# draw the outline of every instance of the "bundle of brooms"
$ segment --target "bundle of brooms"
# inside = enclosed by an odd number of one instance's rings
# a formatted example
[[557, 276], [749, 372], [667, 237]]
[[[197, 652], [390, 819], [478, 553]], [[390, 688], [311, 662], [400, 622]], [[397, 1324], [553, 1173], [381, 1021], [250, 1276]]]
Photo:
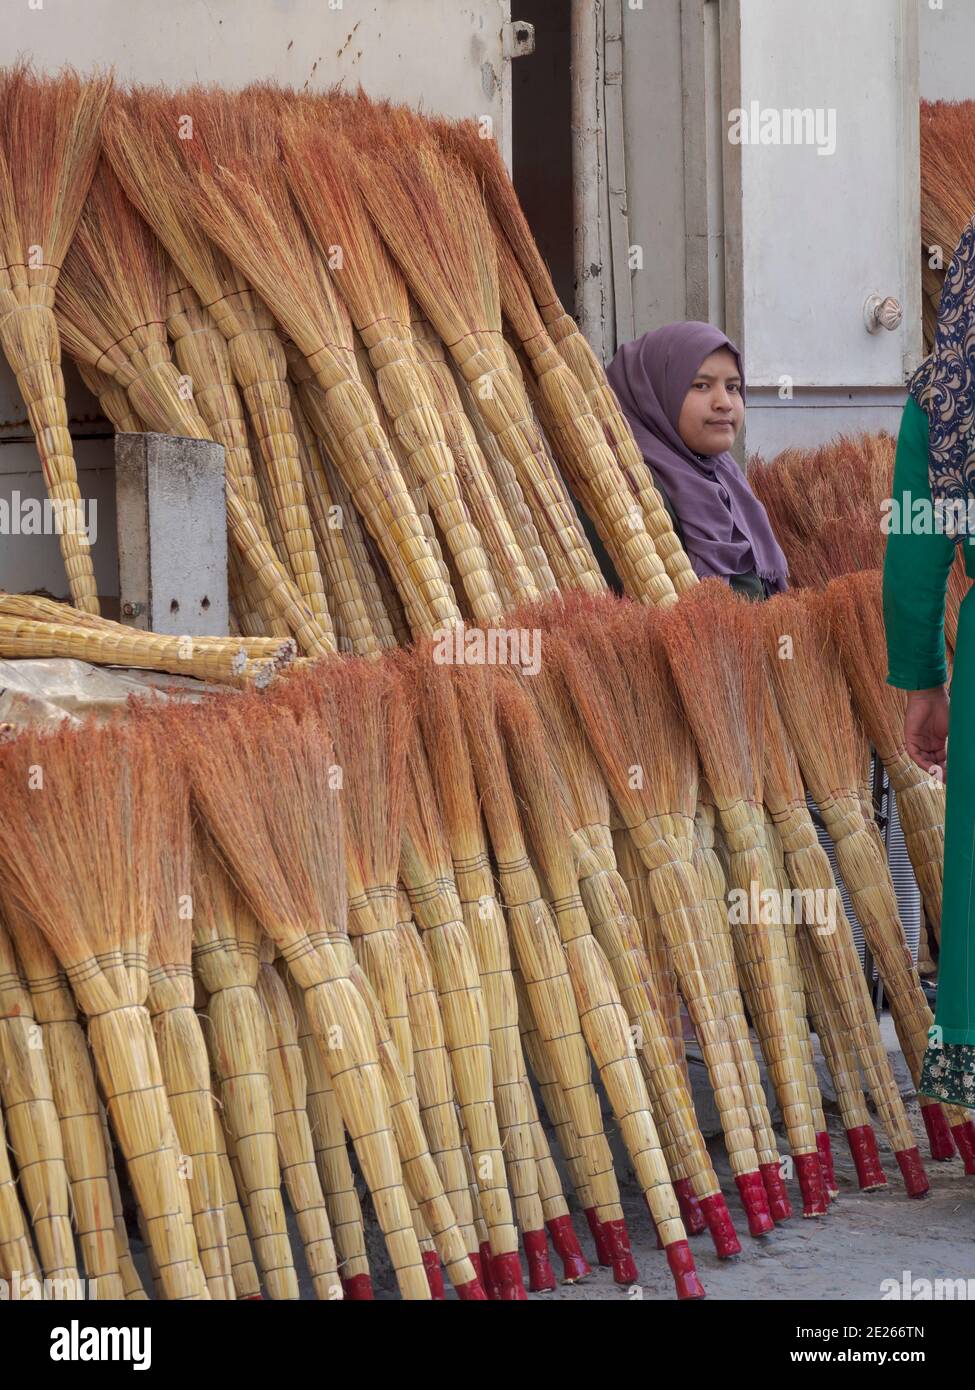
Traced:
[[[489, 225], [475, 184], [443, 129], [437, 138], [411, 113], [372, 107], [364, 101], [313, 101], [287, 115], [288, 100], [276, 92], [254, 92], [232, 99], [213, 93], [181, 93], [179, 105], [193, 113], [202, 137], [199, 145], [179, 152], [194, 215], [236, 264], [237, 290], [220, 292], [228, 300], [251, 293], [245, 275], [260, 291], [291, 340], [292, 364], [310, 422], [382, 551], [389, 575], [375, 567], [369, 592], [376, 593], [392, 577], [416, 635], [470, 610], [492, 619], [503, 601], [533, 596], [522, 562], [505, 563], [503, 527], [486, 524], [499, 515], [488, 490], [492, 486], [520, 511], [519, 535], [528, 538], [523, 558], [533, 552], [525, 521], [534, 526], [551, 571], [564, 586], [599, 590], [603, 585], [533, 415], [512, 356], [501, 338], [501, 308], [533, 363], [539, 408], [560, 464], [614, 546], [626, 584], [642, 601], [673, 602], [674, 593], [694, 586], [684, 555], [669, 545], [662, 568], [650, 538], [658, 533], [663, 555], [668, 527], [661, 529], [652, 485], [632, 460], [632, 442], [592, 359], [587, 361], [580, 335], [567, 330], [560, 310], [552, 310], [553, 296], [539, 304], [546, 322], [560, 324], [557, 346], [581, 381], [579, 393], [538, 321], [526, 285], [538, 300], [545, 290], [505, 197], [491, 203], [497, 226]], [[534, 735], [521, 736], [530, 708], [516, 685], [502, 683], [495, 692], [484, 692], [461, 678], [465, 719], [473, 736], [467, 753], [476, 767], [502, 882], [508, 896], [512, 933], [526, 981], [532, 1017], [523, 1020], [551, 1055], [539, 1058], [539, 1070], [576, 1089], [587, 1048], [570, 1002], [575, 990], [600, 1001], [603, 1021], [623, 1039], [628, 1011], [642, 1011], [655, 1047], [662, 1036], [659, 1008], [622, 914], [606, 913], [602, 892], [613, 891], [604, 810], [590, 827], [584, 775], [577, 778], [574, 794], [565, 795], [572, 773], [558, 762], [573, 756], [563, 745], [554, 764], [551, 760], [553, 726], [542, 719]], [[274, 802], [293, 829], [301, 806], [320, 807], [306, 789], [298, 796], [294, 755], [284, 756], [281, 729], [274, 742], [270, 725], [265, 726], [276, 759], [258, 752], [264, 784], [236, 769], [236, 783], [223, 782], [220, 794], [200, 785], [196, 793], [219, 849], [295, 974], [295, 960], [300, 961], [298, 987], [324, 986], [320, 953], [328, 959], [327, 980], [336, 961], [345, 963], [339, 973], [359, 990], [373, 1027], [385, 1084], [393, 1101], [397, 1142], [411, 1186], [408, 1226], [414, 1240], [428, 1230], [457, 1283], [474, 1277], [454, 1223], [464, 1228], [470, 1254], [469, 1217], [457, 1210], [445, 1218], [450, 1206], [425, 1145], [410, 1074], [413, 1045], [410, 1009], [418, 1021], [432, 1005], [431, 978], [437, 993], [436, 969], [426, 974], [408, 923], [398, 911], [397, 874], [413, 874], [415, 912], [426, 899], [424, 879], [445, 884], [436, 891], [448, 906], [456, 890], [449, 872], [468, 868], [459, 837], [445, 858], [443, 835], [459, 836], [448, 821], [433, 833], [414, 817], [413, 849], [400, 865], [398, 836], [386, 830], [385, 865], [366, 849], [370, 873], [358, 879], [366, 903], [357, 905], [358, 920], [380, 923], [365, 934], [390, 937], [381, 969], [372, 959], [378, 998], [358, 972], [341, 909], [323, 914], [320, 901], [306, 916], [321, 929], [310, 931], [293, 910], [280, 917], [294, 886], [283, 889], [279, 868], [271, 877], [281, 895], [256, 885], [229, 808], [222, 808], [217, 796], [262, 785], [265, 793], [275, 779]], [[91, 327], [91, 307], [83, 312], [78, 298], [70, 304], [81, 355], [94, 370], [108, 366], [139, 403], [139, 417], [159, 426], [207, 438], [211, 428], [182, 397], [163, 339], [146, 327], [166, 317], [158, 292], [151, 306], [143, 296], [95, 334], [80, 332]], [[645, 1095], [646, 1144], [632, 1136], [646, 1171], [643, 1181], [664, 1224], [665, 1245], [681, 1245], [662, 1199], [668, 1183], [658, 1157], [650, 1105], [660, 1108], [657, 1118], [672, 1167], [670, 1177], [683, 1182], [690, 1169], [704, 1175], [692, 1121], [684, 1123], [685, 1150], [676, 1125], [682, 1110], [666, 1098], [680, 1096], [674, 1071], [677, 1057], [639, 1058], [626, 1056], [587, 1021], [588, 1041], [602, 1067], [615, 1067], [612, 1089], [623, 1106], [622, 1075], [627, 1073], [631, 1096]], [[372, 222], [350, 195], [345, 206], [329, 206], [295, 176], [297, 202], [309, 222], [306, 234], [276, 158], [278, 133], [287, 129], [283, 148], [314, 156], [321, 169], [332, 156], [309, 131], [308, 116], [327, 127], [330, 120], [355, 147], [355, 183]], [[573, 1098], [564, 1143], [578, 1158], [580, 1141], [589, 1171], [579, 1169], [578, 1189], [599, 1213], [621, 1277], [629, 1277], [625, 1242], [611, 1181], [607, 1182], [599, 1122]], [[785, 1051], [797, 1068], [789, 1083], [798, 1094], [803, 1088], [802, 1030], [788, 1028], [788, 1010], [802, 1007], [792, 983], [794, 963], [785, 951], [776, 1027], [767, 1025], [764, 1039], [776, 1057], [782, 1053], [777, 1039], [789, 1031], [797, 1046]], [[357, 357], [344, 304], [368, 338], [377, 323], [387, 325], [371, 344], [380, 400], [398, 440], [394, 451], [384, 438], [382, 420]], [[296, 742], [312, 728], [329, 736], [328, 699], [290, 695], [283, 727]], [[444, 356], [418, 350], [417, 314], [407, 304], [401, 274], [453, 358], [462, 381], [427, 371]], [[178, 285], [170, 291], [170, 330], [178, 343], [196, 335], [214, 345], [213, 332], [197, 308]], [[243, 716], [205, 714], [194, 746], [211, 741], [233, 750], [231, 734], [245, 741]], [[356, 275], [345, 282], [326, 254], [335, 225], [353, 243]], [[253, 493], [241, 504], [231, 491], [232, 520], [248, 554], [250, 533], [269, 551], [256, 526]], [[294, 858], [264, 816], [251, 820], [252, 856], [265, 841], [293, 867]], [[773, 1141], [750, 1088], [751, 1111], [744, 1107], [756, 1139], [761, 1134], [766, 1168], [777, 1167]], [[402, 1227], [398, 1248], [402, 1278], [422, 1298], [408, 1239]], [[224, 440], [236, 456], [232, 467], [246, 478], [238, 417], [215, 416], [228, 419]], [[549, 980], [540, 972], [540, 951], [562, 951], [561, 934], [569, 951], [571, 970], [563, 964]], [[761, 862], [765, 878], [773, 882], [776, 871], [750, 821], [747, 852]], [[464, 1089], [475, 1080], [453, 1068], [462, 1113], [466, 1095], [491, 1098], [491, 1085], [484, 1089], [484, 1060], [479, 1091]], [[718, 944], [720, 992], [726, 996], [735, 962], [726, 942]], [[465, 1158], [479, 1146], [467, 1123], [468, 1133], [451, 1139], [451, 1153]], [[305, 994], [312, 1033], [321, 1028], [321, 993]], [[348, 848], [358, 856], [371, 827], [359, 816]], [[467, 895], [459, 895], [444, 924], [453, 932], [471, 913], [459, 910]], [[729, 780], [716, 759], [708, 768], [728, 807]], [[531, 1100], [523, 1094], [516, 1124], [533, 1129]], [[213, 394], [226, 404], [227, 373], [223, 367], [212, 379]], [[404, 473], [410, 467], [409, 489], [420, 479], [431, 502], [429, 518], [419, 490], [413, 503]], [[545, 1164], [543, 1147], [533, 1142], [537, 1191]], [[491, 964], [483, 943], [472, 955], [481, 976]], [[567, 1034], [554, 1033], [549, 1018], [553, 1007], [570, 1028]], [[534, 929], [547, 920], [548, 946], [532, 936], [531, 912], [536, 914]], [[473, 411], [472, 431], [459, 424], [458, 401]], [[460, 1170], [451, 1158], [451, 1187], [459, 1207]], [[271, 554], [257, 569], [279, 576], [280, 561]], [[496, 1055], [493, 1045], [474, 1041], [472, 1056]], [[362, 727], [349, 709], [347, 746]], [[424, 762], [420, 752], [410, 793], [416, 797]], [[577, 894], [581, 888], [592, 918], [592, 936]], [[484, 1214], [495, 1221], [497, 1240], [510, 1216]], [[574, 1034], [579, 1043], [572, 1064], [564, 1042]], [[369, 621], [377, 635], [385, 617], [374, 608]], [[178, 138], [163, 117], [161, 140], [171, 142]], [[815, 1206], [814, 1177], [809, 1169], [807, 1206]], [[103, 267], [95, 279], [110, 297], [109, 278]], [[436, 560], [438, 527], [442, 528], [444, 565]], [[464, 991], [473, 1004], [475, 992], [469, 966]], [[493, 246], [500, 246], [501, 282], [494, 268]], [[753, 954], [743, 956], [745, 972], [759, 969]], [[303, 863], [322, 858], [320, 846], [302, 856]], [[440, 987], [442, 1009], [451, 983], [444, 976]], [[425, 1035], [439, 1048], [435, 1019]], [[376, 229], [399, 265], [394, 267], [376, 234]], [[679, 813], [690, 823], [695, 808], [692, 794], [689, 809]], [[93, 236], [86, 250], [89, 266], [95, 259]], [[444, 411], [453, 418], [452, 433], [442, 426]], [[713, 1199], [706, 1179], [697, 1196]], [[258, 719], [258, 706], [247, 704], [248, 718]], [[689, 1292], [694, 1278], [686, 1270], [681, 1275]], [[465, 449], [473, 456], [476, 467], [464, 466]], [[736, 785], [753, 786], [753, 770]], [[520, 1066], [514, 1060], [506, 1065], [511, 1079]], [[684, 1189], [685, 1211], [694, 1212], [688, 1191]], [[315, 970], [307, 974], [309, 950], [315, 957]], [[549, 917], [545, 896], [551, 897], [555, 915]], [[443, 1032], [443, 1048], [452, 1051], [447, 1030]], [[104, 217], [102, 237], [112, 243]], [[526, 1147], [522, 1145], [523, 1162], [530, 1173]], [[746, 1065], [740, 1050], [735, 1070]], [[305, 888], [304, 906], [315, 901]], [[697, 1166], [690, 1165], [690, 1153], [697, 1151]], [[388, 1019], [379, 1006], [382, 1000], [390, 1010]], [[476, 1205], [487, 1198], [483, 1184]], [[806, 1134], [796, 1115], [796, 1133]], [[468, 1044], [457, 1037], [452, 1050]], [[562, 978], [560, 998], [553, 982]], [[423, 838], [423, 857], [415, 852]], [[254, 748], [253, 733], [244, 746]]]

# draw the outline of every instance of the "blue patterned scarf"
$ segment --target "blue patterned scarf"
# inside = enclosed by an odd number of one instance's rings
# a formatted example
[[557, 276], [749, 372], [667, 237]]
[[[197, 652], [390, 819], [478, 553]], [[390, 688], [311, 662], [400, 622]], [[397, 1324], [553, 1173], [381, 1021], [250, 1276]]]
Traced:
[[946, 533], [958, 544], [969, 536], [969, 528], [952, 525], [954, 511], [965, 518], [970, 508], [975, 512], [975, 218], [967, 226], [949, 266], [941, 295], [933, 350], [910, 378], [909, 393], [926, 414], [929, 427], [929, 481], [935, 508], [944, 509]]

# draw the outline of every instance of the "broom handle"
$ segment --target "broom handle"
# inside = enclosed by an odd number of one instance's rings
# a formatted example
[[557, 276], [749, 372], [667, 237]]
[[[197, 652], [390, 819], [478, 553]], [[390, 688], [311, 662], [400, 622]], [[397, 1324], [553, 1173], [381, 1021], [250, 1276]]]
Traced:
[[524, 1089], [525, 1066], [518, 1023], [517, 999], [512, 979], [510, 952], [503, 917], [495, 896], [486, 852], [473, 861], [455, 861], [455, 873], [462, 914], [474, 947], [489, 1030], [494, 1099], [500, 1138], [517, 1219], [521, 1232], [542, 1230], [544, 1216], [540, 1198], [530, 1111]]
[[345, 1126], [352, 1137], [363, 1175], [372, 1195], [375, 1210], [403, 1298], [429, 1302], [430, 1290], [410, 1214], [390, 1108], [393, 1098], [387, 1095], [379, 1060], [377, 1041], [370, 1010], [332, 949], [322, 946], [311, 952], [304, 941], [296, 951], [284, 952], [297, 983], [304, 989], [309, 1021], [320, 1043]]
[[66, 408], [64, 383], [60, 365], [60, 340], [53, 312], [54, 289], [39, 285], [27, 292], [35, 302], [17, 305], [0, 318], [0, 345], [17, 379], [18, 388], [25, 403], [36, 442], [47, 492], [63, 522], [58, 539], [75, 607], [97, 615], [99, 607], [89, 541], [80, 527], [81, 499]]
[[173, 989], [166, 980], [153, 979], [151, 973], [148, 1005], [161, 1069], [180, 1148], [181, 1161], [188, 1160], [186, 1178], [195, 1233], [202, 1267], [212, 1299], [234, 1300], [234, 1292], [223, 1205], [222, 1184], [216, 1146], [209, 1060], [199, 1020], [191, 1003], [162, 1002]]
[[821, 1044], [834, 1085], [844, 1127], [847, 1131], [872, 1124], [860, 1079], [855, 1048], [827, 984], [825, 973], [810, 939], [809, 931], [801, 930], [796, 933], [800, 972], [812, 1022]]
[[[132, 1301], [149, 1301], [131, 1254], [121, 1195], [115, 1165], [112, 1141], [107, 1118], [104, 1108], [99, 1101], [98, 1106], [99, 1118], [108, 1173], [116, 1246], [118, 1253], [120, 1270], [124, 1288], [124, 1299]], [[88, 1069], [92, 1066], [88, 1053]], [[148, 1252], [151, 1260], [151, 1248]]]
[[[226, 475], [232, 477], [250, 507], [254, 523], [266, 544], [270, 543], [251, 458], [243, 409], [234, 380], [225, 340], [188, 285], [170, 289], [167, 299], [167, 327], [179, 369], [191, 383], [194, 397], [216, 440], [224, 446]], [[264, 594], [247, 573], [244, 586], [267, 633], [287, 636], [289, 631], [285, 615], [277, 611], [273, 595]]]
[[[76, 1227], [87, 1279], [94, 1284], [98, 1299], [112, 1300], [127, 1297], [124, 1279], [131, 1280], [131, 1258], [123, 1222], [120, 1232], [115, 1220], [111, 1179], [115, 1171], [103, 1141], [101, 1114], [88, 1046], [73, 1009], [70, 1016], [41, 1021], [44, 1048], [49, 1064], [52, 1093], [59, 1121]], [[69, 996], [59, 1002], [69, 1007], [57, 1011], [67, 1013], [71, 1003]]]
[[398, 927], [405, 966], [411, 1028], [413, 1033], [417, 1092], [420, 1114], [431, 1155], [439, 1171], [446, 1195], [451, 1205], [468, 1253], [478, 1249], [474, 1227], [474, 1212], [453, 1088], [449, 1054], [445, 1045], [443, 1024], [434, 980], [407, 905], [400, 905]]
[[395, 921], [395, 889], [385, 894], [368, 893], [349, 898], [348, 927], [357, 963], [371, 983], [382, 1010], [384, 1019], [394, 1040], [399, 1058], [407, 1077], [413, 1075], [412, 1037], [410, 1029], [404, 966]]
[[45, 1278], [77, 1284], [78, 1274], [70, 1216], [69, 1187], [60, 1131], [45, 1054], [34, 1039], [41, 1033], [31, 1016], [0, 1016], [0, 1090], [11, 1148], [17, 1165], [19, 1182], [30, 1218]]
[[676, 602], [677, 594], [646, 527], [640, 498], [631, 491], [577, 380], [561, 358], [547, 333], [542, 332], [522, 344], [537, 383], [537, 401], [546, 431], [573, 488], [595, 525], [619, 574], [632, 597], [647, 605], [664, 606]]
[[292, 576], [316, 620], [326, 627], [329, 619], [305, 495], [287, 383], [287, 365], [282, 346], [272, 328], [240, 329], [238, 315], [227, 312], [224, 300], [208, 307], [226, 339], [232, 372], [242, 392], [270, 480]]
[[583, 1036], [575, 994], [560, 935], [546, 904], [542, 901], [533, 870], [526, 859], [520, 863], [498, 861], [501, 883], [508, 909], [508, 923], [520, 971], [554, 1078], [564, 1090], [569, 1114], [588, 1167], [588, 1181], [601, 1221], [621, 1221], [623, 1215], [609, 1146], [604, 1133], [600, 1108], [591, 1080], [589, 1052]]
[[[515, 531], [513, 513], [510, 519], [497, 494], [471, 424], [463, 409], [455, 381], [440, 349], [439, 340], [425, 321], [413, 321], [414, 341], [421, 371], [432, 394], [461, 487], [486, 546], [502, 588], [506, 608], [537, 601], [540, 593]], [[521, 504], [530, 525], [530, 517], [522, 499]]]
[[380, 650], [346, 538], [343, 514], [334, 502], [318, 457], [318, 444], [295, 399], [293, 403], [293, 413], [298, 434], [301, 463], [317, 546], [337, 622], [354, 654], [376, 657]]
[[207, 1007], [213, 1068], [219, 1084], [227, 1146], [235, 1157], [241, 1201], [245, 1208], [257, 1264], [270, 1297], [276, 1300], [297, 1300], [299, 1293], [281, 1194], [281, 1179], [267, 1058], [264, 1012], [254, 984], [243, 981], [210, 991]]
[[132, 1004], [89, 1016], [88, 1036], [111, 1123], [125, 1157], [129, 1178], [145, 1219], [148, 1239], [154, 1254], [165, 1296], [170, 1299], [205, 1299], [209, 1297], [200, 1267], [192, 1229], [184, 1220], [179, 1188], [180, 1180], [170, 1142], [172, 1125], [148, 1014], [144, 1007]]
[[707, 898], [705, 908], [710, 924], [710, 934], [717, 964], [718, 982], [717, 987], [723, 1000], [728, 1032], [760, 1164], [764, 1170], [771, 1164], [779, 1169], [780, 1157], [763, 1084], [742, 1002], [742, 993], [727, 905], [728, 884], [724, 866], [714, 847], [716, 836], [714, 804], [705, 801], [702, 789], [695, 814], [693, 861]]
[[290, 974], [285, 973], [285, 981], [296, 1016], [307, 1082], [307, 1105], [316, 1157], [343, 1280], [368, 1279], [369, 1272], [362, 1212], [347, 1149], [345, 1129], [318, 1040], [311, 1029], [303, 994]]
[[223, 1203], [231, 1262], [231, 1269], [235, 1292], [238, 1299], [257, 1299], [261, 1297], [259, 1279], [252, 1255], [250, 1243], [219, 1114], [215, 1108], [215, 1133], [220, 1171]]
[[431, 634], [440, 624], [457, 622], [459, 615], [453, 596], [446, 592], [437, 565], [367, 389], [360, 381], [353, 381], [345, 368], [336, 368], [327, 350], [314, 363], [295, 353], [290, 356], [290, 364], [309, 423], [328, 450], [331, 459], [385, 561], [407, 610], [414, 614], [414, 622]]
[[324, 1196], [318, 1174], [307, 1112], [307, 1085], [294, 1016], [285, 985], [271, 963], [261, 963], [257, 990], [265, 1010], [268, 1065], [281, 1171], [302, 1242], [316, 1297], [323, 1302], [341, 1300], [344, 1296], [338, 1273], [337, 1259]]
[[628, 831], [643, 863], [659, 929], [670, 950], [671, 959], [703, 1053], [711, 1081], [733, 1173], [738, 1178], [759, 1172], [759, 1160], [727, 1020], [732, 1013], [720, 967], [720, 954], [715, 944], [712, 919], [707, 911], [703, 885], [692, 861], [672, 859], [673, 851], [647, 821]]
[[432, 511], [454, 561], [472, 611], [478, 622], [488, 627], [500, 619], [502, 608], [490, 565], [477, 529], [473, 524], [456, 478], [453, 460], [434, 401], [420, 367], [409, 329], [388, 320], [361, 331], [372, 364], [381, 400], [409, 464], [427, 491]]
[[489, 334], [474, 334], [448, 347], [471, 390], [471, 399], [516, 475], [518, 482], [535, 515], [544, 515], [547, 530], [557, 544], [549, 559], [562, 589], [581, 588], [590, 592], [601, 592], [605, 586], [572, 508], [555, 477], [519, 379], [510, 368], [501, 345]]
[[640, 500], [647, 530], [677, 594], [681, 594], [696, 585], [698, 580], [674, 530], [670, 517], [630, 428], [607, 381], [604, 370], [577, 324], [557, 301], [538, 306], [555, 345], [585, 392], [590, 406], [629, 486]]
[[41, 1275], [20, 1201], [19, 1192], [10, 1167], [8, 1144], [3, 1118], [3, 1111], [0, 1107], [0, 1270], [5, 1278], [12, 1279], [18, 1271], [22, 1279], [40, 1279]]
[[559, 587], [534, 519], [521, 488], [516, 472], [480, 414], [473, 392], [455, 364], [448, 368], [458, 393], [466, 404], [465, 418], [469, 423], [488, 469], [489, 476], [506, 513], [510, 518], [527, 564], [541, 596], [559, 593]]
[[653, 1113], [662, 1137], [671, 1179], [691, 1179], [698, 1199], [716, 1195], [721, 1191], [696, 1120], [689, 1091], [662, 1023], [660, 1006], [626, 886], [617, 870], [611, 846], [606, 859], [601, 863], [594, 848], [581, 850], [577, 863], [580, 891], [593, 934], [611, 969], [628, 1020], [649, 1093]]
[[[758, 1011], [752, 1014], [780, 1105], [793, 1156], [818, 1155], [811, 1107], [791, 994], [791, 972], [784, 932], [779, 924], [747, 921], [732, 930], [737, 960]], [[775, 875], [765, 844], [764, 825], [760, 809], [742, 800], [719, 808], [730, 857], [731, 885], [744, 893], [750, 906], [755, 884], [760, 895], [768, 889], [774, 893]]]
[[913, 869], [922, 894], [926, 917], [939, 943], [942, 906], [945, 822], [946, 810], [944, 784], [933, 785], [931, 780], [905, 752], [882, 758], [897, 802], [898, 816]]
[[[519, 1020], [525, 1056], [535, 1077], [549, 1121], [569, 1170], [578, 1201], [584, 1211], [595, 1210], [595, 1203], [590, 1186], [589, 1165], [576, 1133], [564, 1092], [556, 1080], [549, 1058], [549, 1053], [536, 1023], [527, 986], [516, 964], [512, 966], [519, 1004]], [[537, 1161], [542, 1146], [533, 1127], [533, 1138]], [[540, 1162], [539, 1171], [541, 1180], [543, 1170]], [[543, 1140], [545, 1135], [539, 1124]], [[531, 1103], [534, 1110], [534, 1095]]]
[[411, 853], [402, 854], [401, 873], [410, 898], [416, 924], [422, 934], [422, 946], [430, 960], [439, 999], [457, 1099], [472, 1156], [482, 1209], [494, 1255], [510, 1254], [519, 1248], [507, 1183], [501, 1139], [494, 1102], [489, 1023], [482, 993], [476, 954], [465, 925], [455, 885], [448, 872], [435, 882], [422, 872]]
[[835, 933], [811, 933], [811, 944], [866, 1077], [868, 1087], [893, 1148], [897, 1151], [914, 1148], [913, 1133], [892, 1071], [859, 957], [827, 856], [820, 845], [804, 801], [796, 804], [785, 814], [774, 812], [791, 882], [800, 890], [824, 891], [833, 894], [840, 916]]
[[350, 557], [371, 627], [380, 648], [384, 649], [398, 645], [368, 549], [356, 509], [341, 477], [332, 466], [323, 444], [319, 444], [318, 455], [322, 476], [340, 514]]

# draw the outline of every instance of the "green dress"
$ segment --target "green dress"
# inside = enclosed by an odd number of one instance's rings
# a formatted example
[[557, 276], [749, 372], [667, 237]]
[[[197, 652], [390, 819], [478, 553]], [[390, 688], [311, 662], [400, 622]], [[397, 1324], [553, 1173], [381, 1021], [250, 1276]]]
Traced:
[[[950, 692], [943, 900], [937, 1010], [917, 1090], [923, 1095], [975, 1108], [975, 737], [975, 589], [961, 602]], [[928, 418], [913, 398], [907, 398], [897, 444], [892, 497], [900, 510], [901, 526], [893, 526], [888, 537], [883, 574], [883, 599], [888, 658], [887, 684], [907, 691], [933, 688], [947, 681], [944, 633], [945, 595], [956, 543], [942, 533], [925, 534], [919, 525], [912, 535], [906, 522], [913, 500], [932, 501], [928, 473]], [[975, 545], [962, 541], [967, 575], [975, 579]]]

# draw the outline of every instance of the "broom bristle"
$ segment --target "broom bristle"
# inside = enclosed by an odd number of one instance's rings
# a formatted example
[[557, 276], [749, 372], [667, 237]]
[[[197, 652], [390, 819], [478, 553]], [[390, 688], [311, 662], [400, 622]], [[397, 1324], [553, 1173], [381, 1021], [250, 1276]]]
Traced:
[[153, 906], [159, 897], [159, 839], [167, 789], [156, 751], [130, 722], [112, 721], [100, 726], [90, 723], [46, 733], [30, 728], [0, 749], [0, 826], [0, 858], [15, 907], [37, 923], [65, 968], [103, 957], [103, 969], [146, 968]]
[[716, 797], [733, 799], [742, 795], [761, 803], [763, 745], [761, 637], [751, 603], [733, 594], [721, 580], [706, 580], [681, 597], [680, 602], [660, 615], [661, 631], [670, 666], [708, 780]]
[[346, 137], [336, 130], [317, 124], [326, 114], [318, 108], [313, 113], [305, 111], [289, 112], [283, 123], [282, 142], [286, 168], [299, 205], [323, 260], [335, 259], [336, 248], [342, 255], [333, 272], [335, 283], [346, 296], [356, 321], [363, 324], [390, 317], [399, 325], [409, 325], [409, 304], [405, 284], [384, 246], [350, 175], [358, 156]]
[[860, 713], [868, 721], [871, 740], [881, 753], [895, 753], [903, 748], [905, 694], [886, 683], [887, 651], [882, 599], [882, 574], [878, 569], [841, 576], [829, 583], [818, 597], [818, 606], [830, 637], [841, 655], [846, 678], [855, 695]]
[[58, 319], [70, 351], [77, 337], [82, 337], [104, 353], [129, 336], [134, 327], [165, 323], [166, 267], [162, 247], [133, 207], [109, 164], [103, 160], [96, 171], [72, 247], [65, 261], [58, 288]]
[[149, 224], [183, 275], [196, 287], [204, 302], [213, 302], [244, 287], [244, 282], [224, 256], [196, 225], [187, 196], [187, 170], [178, 148], [181, 111], [180, 97], [161, 88], [136, 88], [115, 96], [105, 116], [104, 151], [129, 200]]
[[194, 175], [193, 209], [200, 225], [260, 293], [305, 354], [311, 354], [321, 349], [323, 334], [327, 345], [352, 353], [351, 325], [312, 247], [292, 201], [282, 171], [277, 138], [277, 104], [272, 91], [232, 94], [215, 88], [195, 88], [179, 95], [194, 123], [194, 139], [184, 141], [187, 167]]
[[542, 257], [494, 137], [484, 136], [480, 124], [472, 119], [453, 121], [434, 119], [433, 126], [445, 149], [456, 153], [478, 177], [489, 207], [498, 223], [499, 249], [502, 241], [510, 243], [510, 247], [530, 285], [536, 301], [543, 307], [555, 302], [557, 295], [547, 267]]
[[457, 158], [442, 152], [424, 121], [405, 107], [373, 110], [359, 131], [357, 179], [370, 213], [404, 273], [417, 300], [448, 346], [473, 330], [501, 332], [500, 292], [492, 236], [485, 209], [473, 176]]
[[[17, 278], [30, 283], [43, 279], [52, 285], [73, 237], [98, 158], [100, 122], [111, 84], [109, 77], [82, 78], [70, 68], [55, 76], [38, 75], [27, 63], [19, 63], [0, 72], [0, 256], [7, 267], [18, 267], [25, 273]], [[31, 248], [39, 246], [43, 275], [30, 277], [26, 273]]]

